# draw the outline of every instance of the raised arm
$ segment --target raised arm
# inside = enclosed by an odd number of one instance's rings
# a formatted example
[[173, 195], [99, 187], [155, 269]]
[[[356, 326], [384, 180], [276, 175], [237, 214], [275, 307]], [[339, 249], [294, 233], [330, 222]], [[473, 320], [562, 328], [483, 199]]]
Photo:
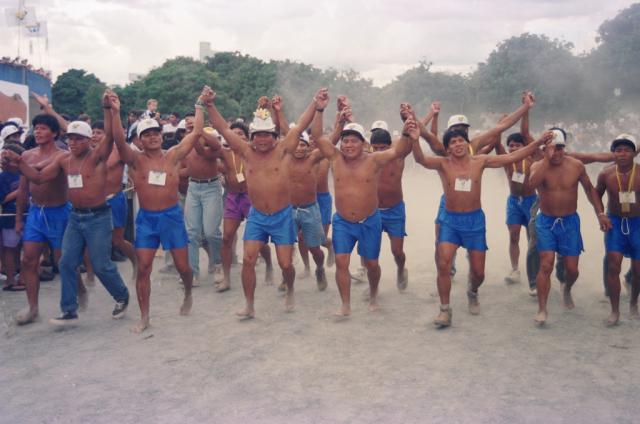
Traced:
[[[438, 101], [434, 101], [431, 106], [431, 110], [433, 113], [433, 117], [431, 121], [431, 125], [430, 132], [437, 136], [438, 132], [438, 121], [439, 115], [441, 108], [440, 102]], [[427, 124], [425, 121], [425, 125]]]
[[284, 107], [283, 102], [281, 96], [276, 95], [272, 99], [270, 104], [273, 112], [275, 122], [277, 119], [277, 125], [279, 129], [279, 133], [283, 136], [286, 136], [290, 130], [288, 121], [284, 112]]
[[316, 110], [313, 121], [312, 126], [312, 132], [311, 134], [316, 143], [319, 152], [327, 159], [332, 160], [335, 156], [335, 155], [339, 154], [338, 150], [329, 138], [323, 134], [323, 111], [321, 108], [320, 110]]
[[229, 146], [233, 151], [242, 156], [246, 156], [251, 148], [250, 144], [246, 142], [239, 136], [231, 130], [227, 122], [221, 115], [215, 106], [214, 102], [216, 95], [213, 91], [213, 97], [210, 102], [205, 104], [210, 120], [214, 128], [222, 135], [229, 145]]
[[571, 152], [565, 154], [576, 159], [580, 161], [584, 164], [588, 164], [596, 162], [602, 163], [613, 162], [615, 159], [614, 154], [611, 152], [585, 153], [581, 152]]
[[[523, 137], [526, 145], [534, 141], [534, 139], [530, 132], [529, 117], [529, 110], [527, 110], [522, 117], [520, 121], [520, 132]], [[533, 96], [533, 94], [526, 91], [522, 93], [522, 103], [524, 104], [526, 100], [527, 96]], [[533, 98], [535, 102], [535, 97], [533, 97]]]
[[291, 128], [284, 140], [280, 142], [283, 147], [285, 152], [292, 153], [296, 149], [299, 142], [300, 135], [310, 126], [314, 118], [314, 114], [317, 112], [323, 112], [327, 105], [329, 100], [328, 91], [325, 87], [318, 90], [306, 109], [299, 118], [295, 126]]
[[371, 156], [378, 166], [382, 167], [391, 161], [398, 158], [407, 156], [406, 155], [411, 152], [413, 140], [417, 140], [419, 137], [419, 132], [417, 123], [414, 117], [410, 116], [405, 120], [403, 130], [401, 135], [392, 145], [389, 149], [383, 151], [371, 153]]
[[608, 217], [604, 211], [604, 207], [601, 198], [592, 184], [583, 164], [579, 180], [588, 199], [593, 207], [600, 225], [600, 228], [604, 233], [613, 227]]
[[539, 146], [550, 141], [552, 138], [552, 133], [548, 131], [541, 136], [541, 138], [530, 144], [514, 152], [507, 154], [495, 156], [487, 156], [484, 166], [490, 168], [502, 167], [524, 159], [532, 155]]
[[60, 115], [54, 110], [46, 95], [39, 95], [33, 91], [31, 94], [34, 99], [40, 106], [44, 113], [50, 114], [56, 118], [62, 131], [65, 132], [67, 131], [68, 122]]
[[212, 134], [205, 131], [203, 131], [200, 139], [194, 143], [194, 148], [198, 154], [208, 159], [214, 159], [220, 156], [220, 152], [222, 147], [220, 142], [218, 138]]
[[102, 103], [103, 107], [104, 123], [105, 136], [103, 138], [96, 147], [96, 153], [95, 157], [96, 161], [106, 161], [111, 153], [113, 146], [113, 122], [112, 113], [116, 113], [119, 118], [120, 110], [120, 103], [117, 96], [111, 97], [109, 92], [112, 90], [108, 90], [103, 94]]
[[199, 143], [199, 139], [203, 135], [204, 119], [204, 112], [206, 108], [206, 104], [211, 103], [215, 97], [215, 93], [207, 86], [205, 86], [197, 100], [195, 108], [194, 130], [183, 138], [180, 143], [170, 149], [168, 153], [172, 156], [172, 160], [177, 163], [186, 157], [192, 149], [195, 143]]

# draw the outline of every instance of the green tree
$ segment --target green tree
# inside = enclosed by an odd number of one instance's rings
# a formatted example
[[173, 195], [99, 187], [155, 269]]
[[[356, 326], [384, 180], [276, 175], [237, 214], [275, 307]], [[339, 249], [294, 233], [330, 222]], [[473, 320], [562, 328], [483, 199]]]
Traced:
[[86, 113], [93, 118], [96, 119], [102, 116], [101, 101], [100, 101], [102, 94], [107, 86], [95, 76], [82, 69], [70, 69], [58, 77], [52, 88], [52, 98], [53, 106], [58, 112], [68, 114], [73, 120], [81, 113]]

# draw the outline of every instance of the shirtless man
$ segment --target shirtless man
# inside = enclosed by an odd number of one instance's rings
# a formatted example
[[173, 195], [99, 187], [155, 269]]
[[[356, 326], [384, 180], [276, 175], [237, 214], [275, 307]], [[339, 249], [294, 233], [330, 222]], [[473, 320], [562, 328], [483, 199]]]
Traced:
[[317, 286], [320, 291], [324, 291], [328, 287], [324, 267], [324, 255], [321, 246], [326, 242], [322, 225], [321, 213], [317, 200], [317, 167], [324, 157], [320, 150], [311, 151], [307, 132], [302, 132], [297, 148], [293, 153], [289, 168], [290, 178], [291, 201], [294, 209], [294, 218], [299, 236], [299, 243], [303, 243], [310, 252], [316, 264], [315, 274]]
[[[402, 180], [406, 157], [412, 150], [406, 149], [403, 154], [386, 164], [381, 172], [378, 187], [378, 207], [380, 211], [382, 224], [382, 230], [388, 234], [392, 253], [397, 266], [397, 288], [402, 291], [406, 289], [408, 282], [408, 271], [405, 267], [406, 257], [403, 247], [404, 242], [406, 217], [405, 206], [403, 199]], [[384, 152], [392, 147], [392, 141], [390, 133], [384, 128], [379, 128], [372, 131], [370, 143], [374, 152]]]
[[370, 153], [364, 152], [365, 134], [361, 125], [354, 123], [347, 124], [341, 132], [340, 148], [335, 147], [329, 137], [322, 135], [322, 113], [329, 100], [328, 94], [324, 91], [319, 98], [318, 105], [312, 129], [312, 134], [321, 152], [330, 162], [333, 175], [336, 200], [336, 212], [333, 218], [333, 231], [332, 240], [336, 258], [336, 279], [342, 302], [341, 308], [336, 314], [342, 317], [351, 315], [350, 296], [350, 279], [349, 267], [351, 252], [358, 242], [358, 254], [362, 258], [367, 271], [370, 289], [369, 310], [374, 311], [380, 309], [377, 300], [378, 288], [381, 272], [378, 260], [381, 242], [382, 224], [378, 204], [378, 190], [380, 175], [386, 165], [410, 149], [410, 143], [406, 133], [411, 124], [416, 125], [412, 119], [405, 127], [405, 132], [396, 145], [383, 151]]
[[[312, 121], [317, 102], [314, 98], [300, 118], [297, 125], [290, 130], [285, 138], [277, 142], [278, 133], [270, 116], [259, 108], [250, 129], [252, 145], [248, 144], [232, 130], [211, 101], [207, 106], [212, 124], [226, 140], [231, 148], [240, 158], [245, 169], [248, 191], [252, 206], [247, 221], [244, 237], [244, 254], [242, 268], [242, 281], [247, 306], [236, 313], [240, 318], [253, 318], [255, 314], [254, 299], [256, 282], [255, 267], [258, 253], [270, 237], [276, 246], [276, 254], [287, 289], [285, 296], [285, 311], [294, 310], [294, 291], [295, 269], [292, 263], [293, 245], [296, 239], [289, 185], [289, 162], [298, 142], [300, 135]], [[323, 93], [321, 90], [316, 97]]]
[[[55, 179], [41, 184], [28, 181], [26, 177], [21, 176], [16, 208], [16, 234], [22, 235], [23, 245], [20, 278], [27, 288], [28, 309], [20, 312], [17, 317], [17, 324], [22, 325], [33, 322], [38, 316], [38, 295], [40, 282], [38, 273], [39, 261], [41, 255], [48, 242], [52, 246], [56, 263], [59, 263], [63, 236], [67, 223], [70, 207], [67, 201], [67, 184], [64, 176], [61, 172]], [[38, 147], [27, 151], [21, 156], [21, 162], [41, 169], [58, 158], [66, 152], [55, 145], [55, 138], [59, 135], [61, 128], [59, 122], [52, 114], [40, 114], [33, 118], [34, 136]], [[24, 223], [23, 216], [30, 196], [31, 207]], [[78, 288], [81, 296], [86, 296], [86, 288], [81, 284]]]
[[615, 165], [607, 167], [598, 175], [596, 190], [601, 199], [606, 190], [608, 198], [607, 210], [612, 227], [605, 235], [606, 260], [608, 265], [606, 274], [608, 290], [612, 310], [606, 325], [613, 326], [619, 322], [620, 274], [623, 257], [629, 257], [632, 262], [630, 308], [631, 319], [640, 319], [640, 314], [638, 308], [638, 296], [640, 292], [640, 208], [638, 201], [640, 194], [640, 173], [634, 160], [637, 150], [637, 145], [633, 136], [626, 134], [621, 134], [615, 138], [611, 145], [611, 149], [615, 156]]
[[[223, 148], [221, 152], [221, 158], [224, 165], [223, 170], [225, 181], [226, 194], [224, 202], [223, 233], [223, 241], [221, 253], [223, 272], [223, 281], [216, 285], [216, 291], [223, 292], [230, 289], [230, 272], [236, 235], [238, 229], [242, 221], [247, 218], [251, 207], [251, 203], [247, 191], [247, 185], [243, 162], [235, 152], [228, 148]], [[266, 271], [265, 280], [267, 285], [273, 285], [273, 269], [269, 244], [265, 244], [259, 252], [266, 262]], [[249, 144], [249, 130], [244, 123], [236, 122], [230, 125], [230, 129], [245, 142]]]
[[553, 269], [556, 252], [562, 255], [565, 269], [565, 280], [563, 286], [563, 296], [564, 304], [567, 309], [573, 309], [574, 305], [571, 295], [571, 289], [578, 277], [578, 268], [579, 256], [583, 249], [580, 227], [580, 220], [577, 212], [578, 182], [582, 186], [597, 215], [601, 230], [606, 231], [611, 227], [611, 223], [603, 210], [602, 201], [593, 187], [582, 162], [571, 157], [565, 156], [565, 132], [559, 129], [553, 129], [553, 142], [545, 147], [544, 158], [532, 165], [529, 183], [532, 188], [537, 188], [540, 202], [540, 212], [536, 218], [537, 249], [539, 253], [540, 265], [536, 281], [539, 309], [534, 321], [540, 325], [544, 325], [547, 318], [547, 303], [550, 286], [550, 276]]
[[116, 302], [112, 315], [115, 320], [124, 316], [129, 300], [129, 294], [115, 265], [111, 260], [111, 244], [104, 241], [111, 238], [112, 225], [110, 208], [106, 201], [107, 160], [113, 147], [112, 124], [112, 114], [119, 114], [119, 105], [115, 105], [111, 112], [111, 103], [107, 92], [104, 97], [105, 135], [95, 149], [90, 146], [92, 131], [87, 123], [80, 121], [71, 122], [67, 129], [69, 152], [58, 155], [39, 172], [19, 156], [8, 152], [3, 154], [3, 158], [10, 158], [19, 163], [21, 173], [30, 181], [36, 184], [42, 184], [54, 180], [62, 175], [67, 179], [68, 193], [72, 208], [62, 242], [62, 254], [59, 262], [61, 279], [61, 297], [60, 306], [63, 314], [49, 321], [55, 325], [67, 325], [76, 321], [78, 308], [77, 293], [78, 282], [76, 269], [82, 261], [85, 245], [95, 273]]
[[[217, 163], [221, 148], [221, 144], [217, 137], [217, 133], [204, 132], [185, 159], [186, 171], [188, 178], [188, 187], [185, 205], [185, 220], [189, 241], [189, 261], [196, 282], [200, 281], [199, 250], [203, 231], [210, 257], [214, 255], [213, 251], [217, 244], [215, 237], [216, 230], [221, 226], [223, 208], [222, 195], [222, 187], [219, 175]], [[219, 255], [219, 246], [217, 246]]]
[[550, 138], [550, 134], [545, 133], [542, 138], [522, 149], [506, 155], [490, 156], [485, 154], [471, 155], [467, 133], [458, 129], [445, 131], [443, 146], [447, 149], [447, 156], [428, 157], [423, 155], [417, 136], [412, 134], [414, 156], [417, 162], [429, 169], [437, 170], [442, 182], [445, 198], [445, 210], [442, 216], [437, 248], [437, 285], [441, 302], [439, 314], [433, 322], [438, 328], [451, 326], [452, 312], [449, 304], [451, 284], [451, 267], [454, 254], [459, 247], [465, 247], [469, 254], [470, 269], [467, 294], [470, 314], [475, 315], [481, 313], [478, 298], [478, 289], [484, 280], [485, 259], [487, 251], [485, 217], [481, 207], [481, 178], [485, 168], [498, 168], [520, 161], [533, 153], [539, 146]]
[[[149, 316], [150, 278], [154, 256], [161, 242], [164, 250], [170, 250], [175, 266], [179, 273], [184, 286], [184, 299], [180, 311], [180, 315], [189, 315], [192, 304], [192, 272], [189, 266], [187, 245], [188, 241], [182, 212], [178, 203], [179, 174], [182, 160], [187, 156], [202, 133], [204, 118], [204, 102], [209, 101], [213, 98], [213, 93], [206, 85], [196, 103], [196, 114], [193, 132], [189, 134], [177, 145], [165, 152], [161, 148], [162, 138], [160, 125], [154, 119], [143, 119], [138, 123], [137, 132], [143, 149], [141, 152], [133, 150], [125, 141], [121, 127], [113, 128], [115, 142], [122, 160], [129, 168], [129, 174], [135, 186], [140, 205], [136, 220], [135, 246], [138, 265], [138, 272], [136, 280], [136, 290], [141, 313], [141, 321], [131, 330], [138, 333], [144, 331], [150, 324]], [[110, 93], [111, 103], [119, 102], [115, 93]]]

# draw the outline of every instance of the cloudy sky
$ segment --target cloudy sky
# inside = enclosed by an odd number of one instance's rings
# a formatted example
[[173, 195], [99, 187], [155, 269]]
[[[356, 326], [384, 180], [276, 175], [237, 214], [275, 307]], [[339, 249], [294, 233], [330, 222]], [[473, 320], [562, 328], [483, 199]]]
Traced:
[[[36, 8], [37, 19], [48, 22], [49, 51], [44, 53], [44, 41], [35, 42], [30, 62], [50, 68], [55, 76], [70, 68], [84, 68], [109, 84], [127, 83], [129, 73], [145, 73], [165, 60], [180, 55], [197, 57], [199, 41], [210, 41], [213, 50], [224, 51], [236, 50], [265, 59], [289, 59], [313, 64], [322, 68], [355, 69], [378, 85], [383, 85], [422, 60], [433, 61], [434, 69], [468, 73], [490, 53], [499, 41], [522, 32], [542, 33], [574, 43], [576, 53], [589, 50], [595, 46], [596, 31], [601, 22], [614, 16], [634, 1], [614, 0], [496, 0], [427, 1], [423, 0], [324, 0], [314, 1], [292, 0], [253, 1], [243, 0], [156, 1], [138, 0], [27, 0], [26, 5]], [[17, 49], [16, 29], [5, 26], [4, 11], [0, 17], [0, 55], [15, 56]], [[0, 0], [0, 8], [16, 8], [18, 0]], [[22, 55], [29, 54], [28, 43], [22, 42]]]

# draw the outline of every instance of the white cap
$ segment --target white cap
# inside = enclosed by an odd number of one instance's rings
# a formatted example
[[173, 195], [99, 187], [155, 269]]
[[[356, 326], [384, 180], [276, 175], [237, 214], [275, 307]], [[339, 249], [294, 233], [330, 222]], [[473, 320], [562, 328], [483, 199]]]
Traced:
[[151, 118], [145, 118], [138, 122], [137, 127], [137, 136], [140, 137], [142, 133], [150, 129], [156, 129], [159, 131], [161, 130], [160, 126], [156, 120]]
[[21, 132], [21, 129], [12, 125], [6, 125], [2, 130], [0, 133], [0, 139], [3, 143], [6, 138], [10, 136]]
[[256, 116], [250, 125], [250, 136], [258, 132], [265, 132], [272, 133], [277, 135], [276, 128], [275, 124], [270, 116], [266, 116], [263, 120], [260, 116]]
[[452, 126], [459, 125], [463, 125], [470, 126], [467, 117], [464, 115], [452, 115], [449, 119], [447, 125], [447, 129], [451, 128]]
[[388, 131], [388, 125], [386, 121], [380, 120], [378, 120], [372, 123], [370, 131], [372, 131], [378, 129], [383, 129], [387, 131]]
[[299, 140], [304, 141], [308, 146], [310, 142], [310, 141], [308, 133], [306, 131], [302, 131], [300, 135]]
[[565, 146], [566, 144], [566, 138], [563, 132], [558, 129], [554, 129], [553, 131], [552, 129], [553, 138], [550, 144], [555, 146], [558, 145]]
[[66, 132], [68, 136], [73, 134], [88, 138], [92, 138], [92, 130], [90, 125], [83, 121], [74, 121], [69, 123]]
[[351, 133], [355, 133], [359, 135], [363, 141], [366, 141], [365, 133], [364, 129], [361, 124], [354, 123], [350, 123], [346, 125], [345, 126], [341, 133], [341, 138]]
[[186, 130], [186, 123], [185, 119], [182, 119], [178, 124], [176, 129], [179, 130]]
[[203, 130], [206, 133], [215, 137], [220, 137], [220, 135], [217, 130], [211, 127], [204, 127]]
[[613, 151], [617, 145], [625, 142], [633, 145], [634, 151], [637, 150], [637, 143], [635, 137], [629, 134], [623, 133], [624, 134], [619, 134], [613, 141], [611, 145], [611, 150]]
[[11, 117], [13, 118], [9, 118], [6, 122], [12, 122], [22, 128], [25, 128], [24, 123], [22, 119], [18, 117]]

